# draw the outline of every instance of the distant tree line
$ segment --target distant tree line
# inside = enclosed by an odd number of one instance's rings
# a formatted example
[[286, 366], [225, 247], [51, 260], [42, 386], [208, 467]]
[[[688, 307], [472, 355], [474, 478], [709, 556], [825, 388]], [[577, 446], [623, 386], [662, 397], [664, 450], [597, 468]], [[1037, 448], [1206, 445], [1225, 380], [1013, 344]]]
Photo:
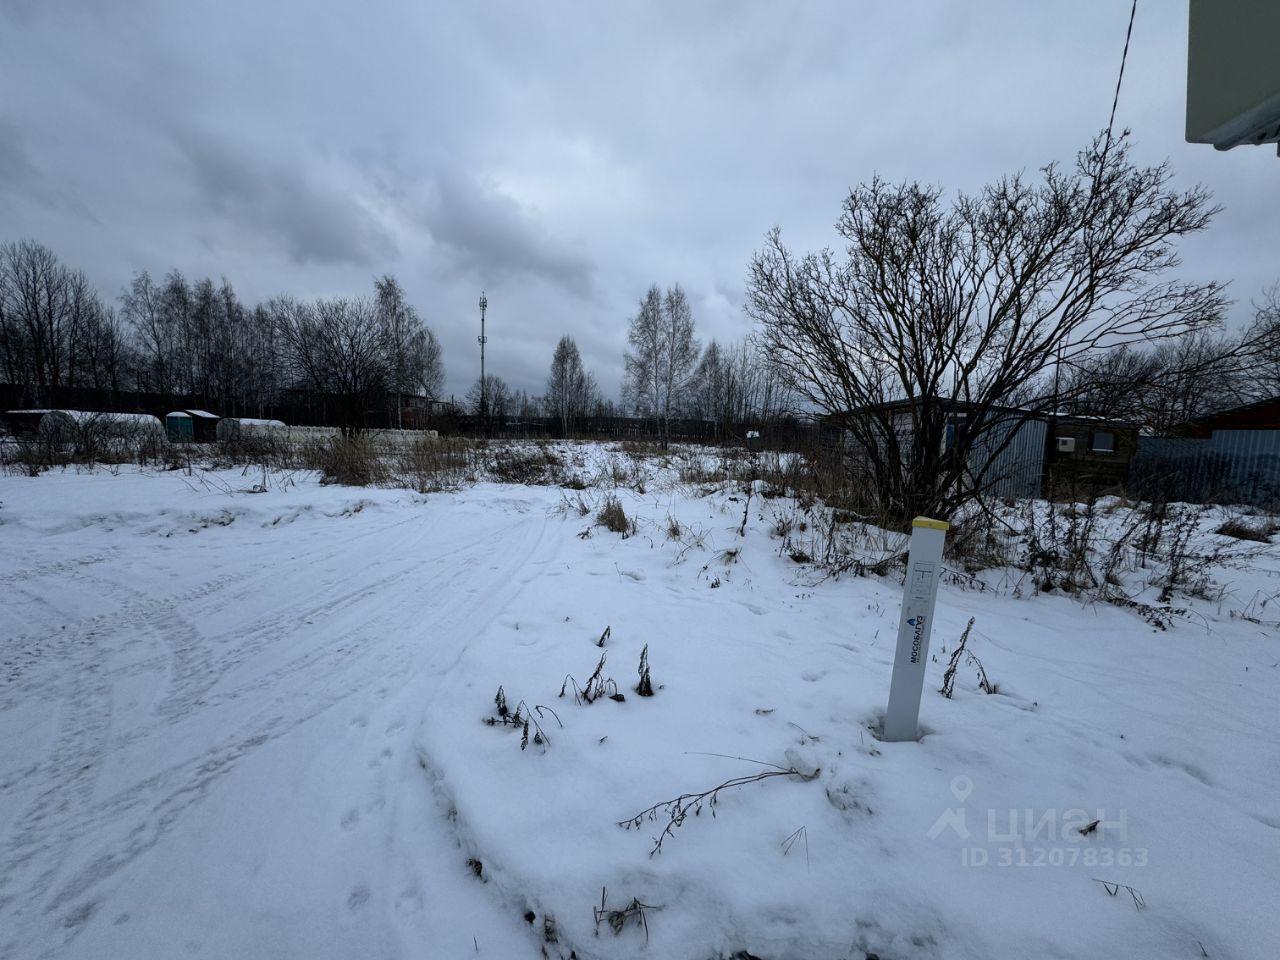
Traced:
[[334, 418], [342, 425], [359, 426], [369, 408], [399, 394], [438, 396], [445, 376], [440, 342], [407, 301], [398, 281], [390, 275], [376, 279], [373, 297], [321, 299], [305, 303], [284, 295], [250, 307], [239, 299], [228, 279], [190, 281], [175, 269], [158, 281], [145, 271], [135, 275], [115, 305], [104, 302], [82, 273], [61, 263], [51, 250], [30, 240], [0, 245], [0, 374], [33, 404], [50, 404], [61, 390], [80, 388], [200, 397], [226, 415], [258, 415], [278, 404], [285, 390], [310, 392], [332, 401]]
[[[490, 416], [496, 420], [528, 421], [551, 418], [559, 435], [573, 436], [577, 426], [591, 420], [591, 431], [624, 416], [638, 417], [653, 424], [655, 436], [665, 444], [673, 421], [699, 421], [713, 426], [697, 435], [729, 440], [747, 426], [757, 426], [795, 412], [796, 395], [785, 384], [782, 370], [766, 362], [751, 337], [725, 348], [713, 339], [703, 348], [696, 336], [692, 306], [679, 284], [663, 291], [655, 284], [646, 291], [629, 323], [621, 406], [602, 395], [595, 376], [585, 369], [578, 345], [570, 335], [562, 336], [553, 353], [544, 394], [534, 396], [523, 390], [512, 391], [501, 377], [487, 373], [483, 390]], [[466, 411], [480, 416], [481, 385], [477, 379], [466, 396]]]
[[[364, 424], [370, 412], [384, 404], [385, 422], [399, 426], [403, 395], [441, 397], [445, 369], [440, 341], [420, 317], [393, 276], [376, 278], [372, 296], [304, 301], [285, 294], [253, 305], [241, 301], [229, 279], [189, 279], [175, 268], [157, 280], [147, 271], [136, 273], [114, 303], [103, 299], [81, 272], [62, 263], [48, 247], [28, 240], [0, 245], [0, 377], [30, 405], [54, 405], [75, 390], [198, 398], [223, 415], [256, 416], [314, 401], [322, 404], [324, 420], [353, 428]], [[750, 339], [724, 348], [714, 339], [703, 349], [696, 337], [691, 304], [679, 284], [663, 292], [655, 285], [647, 291], [630, 323], [622, 405], [603, 395], [572, 336], [561, 337], [554, 350], [543, 394], [511, 389], [500, 376], [488, 374], [484, 391], [490, 417], [497, 421], [553, 418], [559, 434], [569, 436], [588, 418], [598, 427], [628, 414], [646, 419], [665, 442], [672, 419], [707, 421], [720, 436], [787, 412], [792, 398], [775, 368], [764, 362]], [[464, 410], [479, 414], [481, 391], [478, 379], [466, 395]]]
[[[824, 415], [851, 435], [864, 452], [865, 485], [894, 517], [948, 511], [992, 482], [974, 463], [993, 462], [1013, 440], [1019, 423], [1065, 413], [1131, 420], [1162, 433], [1212, 410], [1280, 393], [1280, 289], [1266, 294], [1249, 329], [1231, 336], [1222, 331], [1226, 296], [1220, 285], [1178, 279], [1180, 242], [1207, 229], [1216, 209], [1203, 188], [1176, 189], [1168, 165], [1142, 166], [1130, 158], [1128, 135], [1093, 140], [1069, 166], [1048, 165], [1035, 176], [1011, 175], [949, 201], [937, 187], [872, 179], [849, 192], [837, 224], [842, 247], [796, 254], [774, 229], [748, 265], [747, 312], [757, 327], [742, 343], [700, 342], [691, 302], [680, 285], [647, 289], [628, 322], [621, 403], [606, 398], [570, 335], [555, 344], [542, 394], [513, 389], [494, 373], [468, 391], [465, 408], [478, 415], [483, 394], [491, 421], [549, 420], [558, 435], [572, 435], [589, 420], [593, 431], [621, 416], [638, 417], [665, 444], [673, 421], [706, 423], [722, 438], [799, 411]], [[401, 409], [396, 394], [439, 395], [444, 375], [440, 345], [391, 275], [377, 279], [371, 297], [300, 301], [284, 295], [250, 307], [239, 300], [228, 281], [188, 280], [175, 270], [159, 281], [137, 274], [115, 304], [104, 303], [84, 277], [37, 243], [0, 245], [0, 374], [36, 402], [65, 386], [205, 396], [224, 413], [253, 414], [292, 390], [326, 398], [338, 422], [357, 426], [374, 404]]]

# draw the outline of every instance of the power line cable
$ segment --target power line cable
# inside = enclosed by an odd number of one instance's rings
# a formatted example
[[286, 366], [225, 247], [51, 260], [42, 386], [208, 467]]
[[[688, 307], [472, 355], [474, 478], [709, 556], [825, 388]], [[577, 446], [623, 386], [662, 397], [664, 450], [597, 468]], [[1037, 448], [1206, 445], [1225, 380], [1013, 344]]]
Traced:
[[1115, 116], [1124, 75], [1133, 27], [1136, 14], [1137, 0], [1133, 0], [1125, 38], [1123, 52], [1112, 103], [1107, 131], [1107, 144], [1111, 142]]

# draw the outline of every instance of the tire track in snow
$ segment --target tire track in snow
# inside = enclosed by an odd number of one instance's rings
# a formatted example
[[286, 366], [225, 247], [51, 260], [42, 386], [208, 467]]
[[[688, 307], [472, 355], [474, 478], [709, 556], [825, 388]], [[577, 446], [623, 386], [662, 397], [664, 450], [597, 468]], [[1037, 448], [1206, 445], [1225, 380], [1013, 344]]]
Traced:
[[61, 576], [81, 568], [114, 560], [120, 555], [120, 548], [114, 547], [105, 551], [74, 558], [58, 560], [52, 560], [0, 574], [0, 585], [10, 585], [53, 576]]
[[[129, 594], [118, 610], [72, 621], [55, 630], [15, 635], [7, 639], [5, 656], [0, 665], [4, 677], [0, 681], [0, 710], [8, 709], [30, 696], [48, 699], [67, 696], [71, 677], [67, 665], [88, 658], [102, 661], [108, 653], [117, 653], [138, 640], [152, 619], [167, 616], [177, 607], [190, 605], [223, 589], [229, 584], [249, 577], [248, 572], [219, 576], [171, 597], [153, 597], [120, 583], [71, 573], [66, 579], [93, 586], [89, 592], [108, 597], [115, 592]], [[119, 639], [121, 644], [104, 650], [102, 644], [114, 638]]]
[[[475, 853], [474, 845], [465, 831], [465, 816], [458, 810], [442, 774], [423, 743], [422, 732], [431, 721], [425, 716], [412, 737], [412, 747], [400, 761], [407, 772], [404, 783], [418, 782], [427, 796], [417, 802], [412, 798], [393, 798], [392, 815], [393, 833], [411, 836], [421, 831], [420, 810], [422, 803], [439, 814], [436, 834], [444, 841], [428, 851], [417, 851], [419, 860], [414, 864], [407, 853], [397, 858], [391, 882], [395, 896], [390, 898], [387, 920], [399, 929], [405, 955], [411, 955], [418, 943], [439, 941], [451, 931], [450, 919], [427, 916], [425, 905], [438, 878], [459, 874], [468, 855]], [[502, 568], [487, 582], [494, 602], [488, 604], [485, 617], [470, 619], [470, 628], [453, 654], [436, 662], [418, 698], [423, 704], [433, 701], [435, 691], [454, 680], [468, 654], [497, 618], [517, 604], [521, 595], [537, 580], [542, 568], [559, 554], [559, 539], [551, 540], [555, 548], [549, 556], [540, 556], [547, 539], [548, 519], [545, 513], [540, 519], [530, 544], [522, 547], [519, 561], [510, 567], [520, 573], [513, 578]], [[520, 917], [525, 907], [501, 885], [490, 884], [475, 892], [475, 896], [485, 900], [504, 917]]]
[[[75, 708], [64, 714], [53, 760], [43, 772], [50, 780], [0, 848], [0, 914], [16, 936], [4, 943], [2, 956], [16, 956], [43, 924], [61, 949], [79, 935], [97, 910], [96, 887], [160, 842], [167, 831], [247, 754], [389, 678], [412, 676], [413, 667], [436, 661], [438, 656], [402, 626], [423, 619], [456, 624], [476, 593], [518, 583], [514, 571], [540, 546], [546, 518], [534, 532], [528, 549], [511, 550], [509, 519], [498, 515], [499, 527], [467, 544], [421, 560], [404, 561], [388, 576], [384, 573], [320, 601], [327, 583], [287, 612], [255, 621], [246, 641], [204, 636], [172, 608], [184, 599], [217, 598], [228, 584], [245, 577], [219, 577], [202, 589], [153, 603], [129, 601], [129, 610], [88, 620], [90, 637], [104, 626], [142, 628], [169, 643], [173, 657], [169, 686], [160, 701], [157, 724], [117, 738], [115, 746], [162, 735], [167, 724], [191, 719], [196, 709], [257, 703], [258, 708], [215, 746], [94, 803], [92, 777], [77, 775], [76, 759], [106, 753], [111, 696], [101, 648], [96, 662], [85, 664], [84, 650], [64, 641], [57, 651], [64, 666], [86, 677], [69, 692]], [[366, 620], [359, 630], [344, 633], [231, 690], [207, 696], [209, 672], [216, 678], [263, 650], [292, 621], [333, 616], [375, 598], [389, 608]], [[439, 570], [404, 596], [404, 605], [386, 604], [386, 590], [433, 566]], [[477, 561], [503, 554], [501, 568], [475, 586]], [[59, 880], [65, 853], [74, 846], [80, 866]], [[401, 522], [394, 525], [401, 532], [423, 534]], [[210, 650], [221, 642], [228, 646], [216, 659]], [[52, 796], [65, 798], [61, 804], [44, 804]], [[116, 838], [98, 837], [108, 830]], [[387, 629], [396, 620], [402, 629]]]

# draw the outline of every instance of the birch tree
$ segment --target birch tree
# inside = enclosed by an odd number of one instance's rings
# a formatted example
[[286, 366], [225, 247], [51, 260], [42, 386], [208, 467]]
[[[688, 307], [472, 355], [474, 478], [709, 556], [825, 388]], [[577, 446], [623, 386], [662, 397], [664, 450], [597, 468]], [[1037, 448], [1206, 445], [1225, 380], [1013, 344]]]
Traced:
[[397, 427], [402, 426], [402, 393], [417, 395], [420, 391], [428, 397], [438, 397], [444, 377], [441, 345], [434, 333], [423, 323], [415, 308], [408, 302], [402, 287], [394, 276], [387, 274], [375, 280], [377, 319], [382, 328], [387, 350], [389, 389], [396, 397], [395, 414]]
[[663, 294], [656, 285], [651, 286], [641, 301], [636, 315], [631, 319], [628, 337], [629, 349], [625, 355], [626, 377], [623, 397], [638, 415], [654, 418], [658, 425], [661, 445], [665, 448], [668, 444], [670, 419], [683, 403], [692, 384], [700, 349], [694, 334], [694, 323], [690, 306], [682, 288], [677, 284]]
[[559, 419], [562, 432], [567, 436], [572, 432], [576, 418], [588, 415], [598, 391], [594, 377], [584, 369], [579, 349], [572, 337], [566, 335], [561, 338], [553, 355], [544, 401], [548, 414]]

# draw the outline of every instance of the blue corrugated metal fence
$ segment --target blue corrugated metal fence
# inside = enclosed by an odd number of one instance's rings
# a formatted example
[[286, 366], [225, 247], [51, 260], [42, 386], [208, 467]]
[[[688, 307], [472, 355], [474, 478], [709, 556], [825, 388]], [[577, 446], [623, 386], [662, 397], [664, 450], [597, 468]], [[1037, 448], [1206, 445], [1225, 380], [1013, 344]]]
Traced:
[[1131, 469], [1130, 487], [1133, 493], [1145, 499], [1156, 497], [1180, 501], [1245, 503], [1266, 507], [1280, 507], [1280, 430], [1216, 430], [1209, 439], [1159, 438], [1140, 438], [1137, 453]]

